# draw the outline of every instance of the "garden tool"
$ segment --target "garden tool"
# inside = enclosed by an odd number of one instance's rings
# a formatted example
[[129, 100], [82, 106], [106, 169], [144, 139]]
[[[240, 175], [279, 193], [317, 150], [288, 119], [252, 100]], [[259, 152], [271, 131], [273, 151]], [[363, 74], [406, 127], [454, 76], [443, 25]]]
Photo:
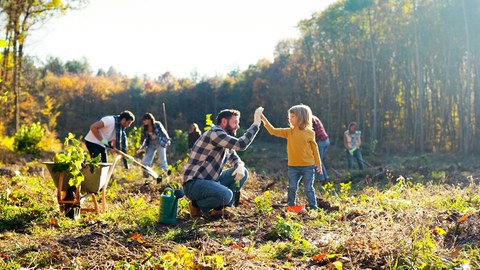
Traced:
[[179, 189], [173, 190], [171, 187], [167, 186], [162, 193], [160, 199], [159, 218], [159, 222], [165, 224], [175, 224], [176, 222], [177, 215], [178, 199], [184, 196], [183, 190]]
[[234, 176], [235, 183], [236, 187], [235, 185], [234, 198], [234, 206], [238, 207], [240, 199], [240, 183], [241, 179], [245, 176], [245, 169], [243, 164], [239, 164], [232, 174], [232, 176]]
[[73, 203], [66, 203], [64, 204], [64, 208], [65, 216], [70, 218], [73, 219], [78, 219], [80, 214], [80, 208], [79, 206], [75, 204], [76, 194], [76, 186], [70, 186], [66, 192], [66, 196], [62, 199], [66, 201], [70, 201]]
[[[171, 210], [170, 216], [172, 216], [175, 214], [172, 212], [177, 211], [178, 199], [183, 198], [185, 194], [183, 190], [181, 189], [176, 189], [175, 188], [174, 193], [175, 198], [173, 204], [176, 207], [172, 207]], [[175, 215], [176, 217], [176, 212]]]
[[134, 164], [138, 165], [144, 169], [148, 174], [157, 180], [157, 183], [161, 182], [161, 178], [159, 176], [152, 168], [141, 163], [137, 161], [131, 156], [117, 149], [113, 148], [111, 148], [113, 151], [119, 154], [125, 158], [132, 161]]
[[181, 189], [176, 189], [174, 192], [174, 194], [176, 198], [176, 199], [180, 199], [180, 198], [184, 197], [185, 194], [183, 190]]
[[234, 205], [236, 208], [239, 204], [240, 200], [240, 194], [241, 196], [240, 189], [240, 181], [236, 181], [236, 187], [234, 193]]

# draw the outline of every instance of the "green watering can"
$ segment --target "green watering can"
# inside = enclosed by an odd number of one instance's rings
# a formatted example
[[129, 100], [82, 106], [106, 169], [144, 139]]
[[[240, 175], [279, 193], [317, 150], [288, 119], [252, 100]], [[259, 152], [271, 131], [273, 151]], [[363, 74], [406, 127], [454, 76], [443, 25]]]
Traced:
[[178, 199], [184, 196], [183, 190], [179, 189], [174, 190], [170, 187], [166, 187], [162, 193], [160, 198], [159, 219], [159, 223], [168, 224], [176, 224], [177, 215]]

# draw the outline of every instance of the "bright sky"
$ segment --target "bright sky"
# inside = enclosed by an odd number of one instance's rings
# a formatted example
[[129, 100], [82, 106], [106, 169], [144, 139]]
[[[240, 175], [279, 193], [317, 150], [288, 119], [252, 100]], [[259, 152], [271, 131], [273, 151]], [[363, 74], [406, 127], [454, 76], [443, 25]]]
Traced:
[[38, 30], [31, 33], [26, 46], [26, 54], [37, 56], [43, 63], [48, 56], [59, 57], [62, 61], [87, 59], [94, 72], [101, 68], [107, 71], [111, 65], [121, 73], [129, 76], [144, 75], [154, 78], [168, 71], [177, 77], [190, 77], [192, 71], [196, 70], [200, 76], [208, 76], [223, 75], [237, 68], [244, 70], [251, 64], [256, 64], [259, 59], [266, 58], [272, 60], [276, 44], [283, 39], [298, 38], [300, 33], [296, 27], [299, 21], [310, 17], [314, 12], [323, 10], [337, 0], [244, 0], [240, 1], [216, 0], [92, 0], [84, 9], [77, 11], [70, 11], [64, 16], [50, 20]]

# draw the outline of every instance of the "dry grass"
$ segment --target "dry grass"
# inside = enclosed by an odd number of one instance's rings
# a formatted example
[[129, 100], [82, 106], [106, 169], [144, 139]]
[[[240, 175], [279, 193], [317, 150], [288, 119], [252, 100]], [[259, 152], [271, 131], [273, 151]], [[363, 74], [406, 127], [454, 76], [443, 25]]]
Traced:
[[[64, 217], [55, 201], [54, 188], [49, 175], [42, 176], [42, 166], [36, 161], [24, 164], [20, 176], [0, 175], [0, 209], [2, 216], [0, 231], [0, 268], [59, 269], [308, 269], [339, 269], [341, 264], [343, 269], [419, 269], [425, 267], [432, 269], [455, 267], [465, 264], [474, 269], [480, 268], [479, 232], [480, 228], [478, 209], [480, 205], [480, 188], [475, 170], [449, 171], [444, 179], [433, 179], [431, 174], [396, 168], [393, 179], [388, 179], [384, 173], [368, 181], [360, 177], [355, 178], [351, 186], [339, 186], [347, 181], [342, 177], [336, 179], [334, 186], [317, 184], [317, 197], [325, 209], [297, 214], [286, 213], [283, 206], [286, 199], [286, 178], [281, 169], [283, 160], [279, 159], [274, 168], [274, 173], [252, 173], [242, 194], [241, 206], [232, 209], [236, 216], [228, 220], [223, 219], [195, 221], [189, 218], [185, 198], [179, 201], [177, 225], [165, 225], [158, 223], [159, 195], [167, 183], [145, 185], [138, 168], [127, 171], [119, 166], [109, 186], [107, 200], [107, 213], [98, 215], [83, 214], [80, 220], [74, 221]], [[173, 183], [181, 178], [177, 172], [167, 179]], [[396, 180], [401, 175], [414, 177], [401, 182]], [[266, 202], [271, 208], [263, 209], [259, 201]], [[300, 189], [298, 196], [302, 201], [305, 197]], [[251, 156], [243, 157], [250, 162], [255, 158]]]

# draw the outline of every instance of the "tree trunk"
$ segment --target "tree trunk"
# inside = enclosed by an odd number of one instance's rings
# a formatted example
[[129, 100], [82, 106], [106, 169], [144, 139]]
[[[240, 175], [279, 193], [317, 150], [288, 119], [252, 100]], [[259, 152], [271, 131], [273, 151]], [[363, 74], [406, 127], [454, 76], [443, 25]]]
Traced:
[[464, 126], [464, 131], [463, 144], [462, 151], [464, 155], [470, 154], [472, 147], [472, 110], [472, 103], [471, 98], [472, 94], [471, 83], [471, 53], [470, 48], [469, 27], [466, 12], [465, 6], [465, 2], [466, 1], [462, 0], [462, 7], [464, 23], [465, 37], [466, 46], [465, 59], [465, 91], [464, 100], [465, 116], [463, 120], [465, 121]]
[[413, 16], [414, 38], [415, 59], [416, 81], [416, 85], [417, 93], [416, 98], [418, 99], [417, 106], [415, 116], [415, 130], [416, 132], [414, 140], [415, 140], [415, 149], [418, 149], [422, 154], [424, 151], [424, 102], [424, 89], [423, 78], [424, 80], [422, 64], [420, 62], [420, 55], [418, 43], [417, 21], [417, 15], [416, 8], [417, 10], [416, 0], [412, 0], [413, 8]]
[[370, 33], [369, 34], [369, 42], [370, 52], [372, 64], [372, 69], [373, 91], [373, 116], [371, 128], [371, 132], [370, 143], [373, 143], [377, 138], [377, 105], [378, 101], [377, 94], [377, 90], [376, 67], [376, 56], [375, 52], [374, 43], [373, 29], [371, 15], [371, 8], [368, 8], [368, 20]]
[[19, 58], [18, 51], [18, 33], [19, 32], [15, 31], [13, 43], [13, 75], [12, 88], [14, 93], [15, 121], [15, 132], [16, 134], [19, 130], [20, 118], [20, 106], [19, 108], [20, 103], [19, 101], [20, 95], [19, 82], [18, 84], [19, 74], [19, 69], [18, 64], [20, 60], [17, 58]]

